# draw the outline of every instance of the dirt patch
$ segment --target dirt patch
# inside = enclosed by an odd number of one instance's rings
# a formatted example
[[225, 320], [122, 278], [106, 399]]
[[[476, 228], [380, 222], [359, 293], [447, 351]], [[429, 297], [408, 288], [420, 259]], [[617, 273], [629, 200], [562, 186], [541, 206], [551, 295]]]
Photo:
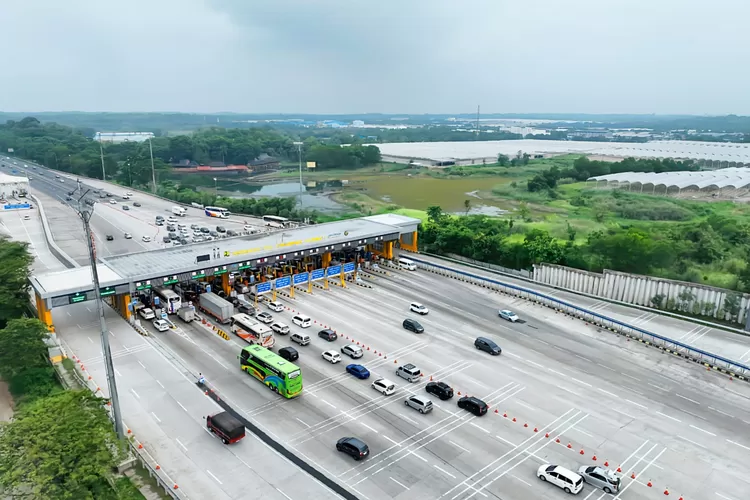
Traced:
[[13, 409], [14, 405], [12, 397], [8, 389], [7, 383], [1, 380], [0, 381], [0, 421], [10, 421], [14, 413]]

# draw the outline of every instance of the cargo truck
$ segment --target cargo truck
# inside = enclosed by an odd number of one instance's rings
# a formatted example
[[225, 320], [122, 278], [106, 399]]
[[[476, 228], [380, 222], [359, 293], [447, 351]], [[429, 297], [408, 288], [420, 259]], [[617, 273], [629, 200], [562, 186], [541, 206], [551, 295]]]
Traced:
[[214, 318], [218, 321], [223, 324], [229, 323], [231, 318], [234, 313], [234, 308], [233, 304], [223, 299], [217, 295], [211, 292], [207, 292], [199, 295], [199, 309]]
[[205, 417], [208, 430], [219, 437], [224, 444], [230, 444], [238, 442], [245, 437], [245, 429], [244, 424], [227, 412], [226, 411]]
[[188, 323], [195, 319], [195, 308], [189, 305], [183, 307], [177, 311], [177, 316], [185, 322]]

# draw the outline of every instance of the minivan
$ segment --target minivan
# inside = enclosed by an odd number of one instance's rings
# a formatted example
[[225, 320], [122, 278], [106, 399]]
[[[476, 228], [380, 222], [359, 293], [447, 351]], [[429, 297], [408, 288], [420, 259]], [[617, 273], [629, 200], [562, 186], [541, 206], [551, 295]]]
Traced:
[[301, 327], [302, 328], [307, 328], [311, 326], [312, 322], [311, 318], [305, 315], [301, 314], [298, 314], [293, 317], [293, 323]]
[[408, 318], [404, 320], [402, 325], [404, 329], [406, 329], [415, 333], [424, 333], [424, 328], [420, 323], [413, 319]]
[[430, 412], [433, 408], [433, 405], [431, 401], [417, 395], [408, 397], [405, 401], [405, 405], [410, 407], [418, 411], [423, 414]]
[[410, 382], [415, 382], [419, 380], [421, 376], [421, 371], [415, 365], [411, 364], [407, 364], [398, 367], [396, 371], [396, 375]]
[[398, 260], [398, 264], [399, 268], [407, 270], [414, 271], [417, 269], [416, 264], [412, 261], [408, 259], [404, 258], [399, 258]]
[[481, 350], [493, 355], [499, 355], [502, 353], [502, 349], [492, 340], [484, 337], [477, 337], [474, 344], [477, 349]]
[[537, 473], [538, 478], [545, 482], [549, 482], [561, 488], [567, 493], [578, 494], [583, 488], [583, 478], [573, 471], [557, 465], [546, 464], [539, 467]]
[[267, 303], [267, 307], [271, 310], [275, 312], [282, 312], [284, 309], [284, 305], [279, 302], [273, 301]]
[[457, 402], [457, 406], [462, 409], [464, 409], [477, 416], [481, 416], [487, 413], [488, 409], [488, 405], [483, 401], [475, 397], [465, 396], [460, 398]]
[[291, 335], [290, 339], [294, 342], [298, 343], [300, 346], [304, 346], [310, 344], [311, 340], [310, 336], [306, 334], [296, 333], [295, 333]]

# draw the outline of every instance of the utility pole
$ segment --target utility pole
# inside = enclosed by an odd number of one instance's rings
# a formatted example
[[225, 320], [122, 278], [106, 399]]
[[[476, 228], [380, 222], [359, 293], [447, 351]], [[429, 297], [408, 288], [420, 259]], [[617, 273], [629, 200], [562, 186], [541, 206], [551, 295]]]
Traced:
[[152, 192], [155, 194], [157, 190], [156, 183], [155, 171], [153, 155], [152, 142], [150, 136], [149, 138], [149, 145], [151, 162], [152, 176]]
[[82, 201], [88, 192], [88, 190], [78, 199], [78, 213], [83, 222], [89, 254], [89, 259], [92, 272], [94, 291], [100, 323], [100, 338], [105, 369], [110, 399], [115, 426], [115, 430], [120, 440], [125, 438], [122, 421], [114, 369], [112, 361], [109, 339], [104, 313], [103, 303], [101, 295], [100, 285], [96, 263], [96, 256], [94, 244], [94, 238], [90, 228], [90, 221], [93, 209], [90, 210], [83, 208]]
[[299, 171], [299, 203], [301, 209], [302, 207], [303, 184], [302, 181], [302, 172], [301, 149], [304, 142], [297, 141], [292, 143], [298, 147]]
[[480, 117], [480, 107], [478, 104], [477, 109], [476, 129], [476, 134], [477, 138], [479, 138], [480, 132], [480, 127], [479, 123]]
[[104, 162], [103, 147], [102, 143], [102, 139], [101, 135], [99, 139], [100, 145], [100, 155], [101, 159], [102, 171], [103, 176], [102, 180], [106, 180], [105, 166]]

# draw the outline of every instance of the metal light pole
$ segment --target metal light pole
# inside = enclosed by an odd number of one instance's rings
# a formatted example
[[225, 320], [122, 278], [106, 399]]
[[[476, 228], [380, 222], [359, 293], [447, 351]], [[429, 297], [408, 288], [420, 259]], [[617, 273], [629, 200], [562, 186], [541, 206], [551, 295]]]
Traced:
[[213, 179], [215, 183], [215, 196], [219, 197], [218, 196], [218, 190], [217, 179], [215, 176]]
[[152, 142], [150, 136], [149, 138], [149, 145], [151, 162], [152, 176], [152, 191], [155, 195], [156, 191], [156, 180], [154, 162], [153, 155]]
[[102, 180], [106, 180], [105, 166], [104, 161], [103, 148], [101, 135], [99, 140], [100, 144], [100, 155], [101, 159], [102, 171], [103, 176]]
[[89, 254], [89, 259], [92, 271], [93, 283], [97, 307], [100, 323], [100, 337], [110, 399], [114, 420], [116, 433], [121, 440], [125, 438], [120, 409], [119, 400], [107, 329], [104, 315], [104, 311], [96, 262], [96, 257], [94, 245], [93, 234], [90, 228], [90, 221], [92, 212], [82, 207], [82, 201], [88, 192], [87, 190], [78, 200], [78, 213], [83, 222]]
[[302, 174], [301, 147], [302, 149], [303, 142], [297, 141], [292, 143], [298, 147], [299, 171], [299, 203], [301, 209], [302, 207], [302, 197], [303, 193]]

